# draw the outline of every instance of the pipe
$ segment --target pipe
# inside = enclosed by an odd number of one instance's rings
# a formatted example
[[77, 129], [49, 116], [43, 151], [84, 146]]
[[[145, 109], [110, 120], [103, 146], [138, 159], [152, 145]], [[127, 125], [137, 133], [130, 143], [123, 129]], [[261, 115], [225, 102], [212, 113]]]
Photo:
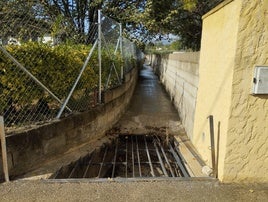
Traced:
[[216, 177], [215, 164], [216, 166], [215, 155], [215, 149], [214, 134], [214, 124], [213, 115], [209, 115], [211, 116], [208, 116], [209, 121], [210, 133], [211, 149], [211, 157], [212, 163], [213, 177]]

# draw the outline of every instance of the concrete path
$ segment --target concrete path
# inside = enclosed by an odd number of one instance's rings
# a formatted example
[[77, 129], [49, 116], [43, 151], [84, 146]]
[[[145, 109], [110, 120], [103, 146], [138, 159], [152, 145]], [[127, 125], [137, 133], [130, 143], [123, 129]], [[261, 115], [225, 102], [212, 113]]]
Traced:
[[180, 201], [185, 202], [190, 201], [203, 202], [228, 202], [243, 201], [247, 202], [254, 201], [264, 202], [268, 200], [268, 191], [267, 187], [261, 186], [223, 185], [213, 181], [180, 181], [158, 181], [136, 182], [116, 182], [94, 183], [81, 182], [79, 183], [50, 183], [43, 181], [17, 181], [0, 185], [0, 201], [25, 201], [29, 202], [34, 201], [75, 201], [114, 202], [129, 202], [133, 201], [142, 202], [161, 201], [165, 202], [174, 201]]
[[160, 83], [157, 77], [153, 72], [150, 66], [146, 66], [140, 71], [139, 80], [136, 88], [134, 92], [132, 100], [129, 108], [125, 114], [116, 125], [115, 127], [120, 128], [121, 133], [138, 134], [142, 134], [150, 132], [167, 130], [166, 132], [170, 134], [177, 134], [182, 132], [183, 130], [177, 111], [172, 104], [168, 95]]

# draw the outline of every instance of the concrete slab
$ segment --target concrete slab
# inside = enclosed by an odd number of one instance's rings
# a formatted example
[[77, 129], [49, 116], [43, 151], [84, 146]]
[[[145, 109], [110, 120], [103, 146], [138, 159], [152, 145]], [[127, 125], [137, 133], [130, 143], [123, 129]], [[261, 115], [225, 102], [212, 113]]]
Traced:
[[267, 186], [261, 185], [247, 185], [223, 184], [213, 181], [194, 181], [184, 180], [160, 181], [146, 180], [148, 181], [130, 182], [121, 182], [89, 183], [88, 182], [66, 183], [54, 183], [43, 181], [18, 181], [10, 183], [0, 184], [1, 201], [51, 201], [92, 201], [96, 202], [113, 201], [119, 202], [144, 201], [161, 201], [165, 202], [174, 201], [181, 201], [185, 202], [190, 201], [221, 202], [254, 201], [267, 201], [268, 197], [268, 190]]

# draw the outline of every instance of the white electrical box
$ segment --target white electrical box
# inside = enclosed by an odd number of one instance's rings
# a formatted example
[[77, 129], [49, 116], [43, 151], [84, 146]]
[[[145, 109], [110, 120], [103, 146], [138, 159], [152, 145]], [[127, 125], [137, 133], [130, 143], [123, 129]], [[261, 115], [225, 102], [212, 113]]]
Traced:
[[253, 94], [268, 94], [268, 66], [256, 66], [253, 80]]

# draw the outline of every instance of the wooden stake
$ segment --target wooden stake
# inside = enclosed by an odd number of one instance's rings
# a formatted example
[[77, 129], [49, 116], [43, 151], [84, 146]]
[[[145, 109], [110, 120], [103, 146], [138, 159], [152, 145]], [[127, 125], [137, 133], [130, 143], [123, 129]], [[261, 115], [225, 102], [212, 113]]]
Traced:
[[5, 133], [4, 128], [4, 120], [2, 116], [0, 116], [0, 135], [1, 141], [2, 153], [3, 165], [3, 169], [6, 183], [7, 182], [9, 182], [8, 165], [7, 158], [6, 141]]

